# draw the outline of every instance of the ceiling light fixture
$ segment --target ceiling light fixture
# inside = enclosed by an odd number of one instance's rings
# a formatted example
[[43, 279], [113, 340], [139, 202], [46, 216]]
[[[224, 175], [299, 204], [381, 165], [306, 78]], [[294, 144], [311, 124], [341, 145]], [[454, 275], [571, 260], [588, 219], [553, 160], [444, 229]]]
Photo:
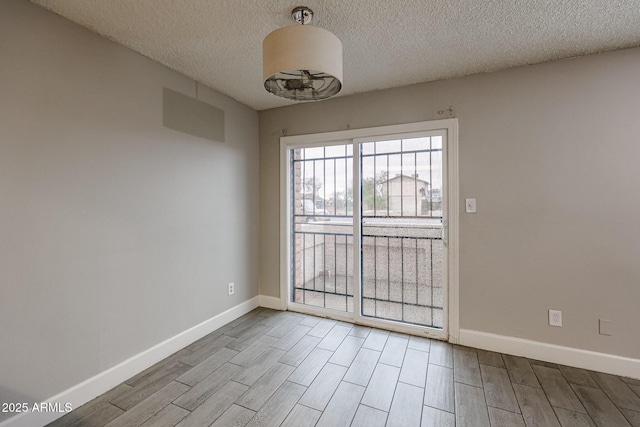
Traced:
[[264, 86], [266, 90], [278, 96], [289, 99], [299, 101], [322, 100], [336, 95], [342, 89], [342, 43], [335, 35], [325, 29], [308, 25], [312, 21], [313, 13], [311, 9], [301, 6], [292, 10], [292, 19], [300, 25], [293, 25], [280, 28], [270, 33], [263, 41], [263, 72]]

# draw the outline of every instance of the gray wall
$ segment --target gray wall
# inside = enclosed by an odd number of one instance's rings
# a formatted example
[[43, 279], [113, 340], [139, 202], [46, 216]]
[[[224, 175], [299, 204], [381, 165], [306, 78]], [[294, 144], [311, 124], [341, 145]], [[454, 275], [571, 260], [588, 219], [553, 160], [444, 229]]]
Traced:
[[[637, 328], [640, 323], [640, 225], [640, 142], [640, 49], [627, 50], [370, 93], [260, 112], [260, 287], [263, 295], [279, 296], [279, 221], [279, 137], [283, 129], [292, 135], [447, 118], [449, 114], [437, 115], [437, 111], [453, 106], [459, 121], [460, 198], [477, 197], [478, 214], [460, 214], [460, 328], [499, 334], [640, 359], [640, 341]], [[547, 309], [563, 310], [564, 328], [552, 328], [547, 325]], [[615, 334], [609, 337], [598, 335], [599, 317], [613, 320]]]
[[[2, 0], [0, 6], [0, 402], [42, 401], [258, 294], [258, 114], [252, 109], [201, 85], [198, 98], [225, 111], [225, 142], [216, 142], [186, 135], [162, 126], [162, 87], [195, 97], [195, 82], [24, 0]], [[236, 295], [227, 297], [226, 283], [236, 282]]]

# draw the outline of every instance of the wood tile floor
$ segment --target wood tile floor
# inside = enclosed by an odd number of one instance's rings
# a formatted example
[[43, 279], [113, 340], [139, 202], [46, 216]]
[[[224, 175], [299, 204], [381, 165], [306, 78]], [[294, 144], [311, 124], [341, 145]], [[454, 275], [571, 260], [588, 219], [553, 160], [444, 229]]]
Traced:
[[49, 426], [198, 426], [383, 426], [507, 426], [640, 426], [640, 381], [465, 347], [288, 312], [280, 312], [259, 308], [219, 329], [54, 422]]

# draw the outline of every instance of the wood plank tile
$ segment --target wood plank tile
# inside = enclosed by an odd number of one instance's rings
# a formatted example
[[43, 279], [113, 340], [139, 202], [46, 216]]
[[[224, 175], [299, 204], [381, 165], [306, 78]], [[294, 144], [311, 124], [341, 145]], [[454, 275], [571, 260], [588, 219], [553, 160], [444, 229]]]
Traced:
[[596, 427], [596, 425], [588, 414], [584, 413], [576, 412], [560, 408], [554, 408], [554, 410], [562, 427]]
[[183, 350], [186, 350], [177, 360], [187, 355], [193, 351], [214, 340], [228, 330], [233, 328], [228, 324], [205, 336], [185, 347]]
[[527, 359], [522, 357], [514, 356], [505, 354], [503, 357], [511, 382], [515, 384], [522, 384], [534, 387], [541, 387]]
[[[353, 420], [349, 427], [385, 427], [388, 414], [386, 412], [373, 408], [363, 405], [359, 405]], [[389, 424], [390, 426], [393, 424]]]
[[478, 349], [477, 351], [479, 363], [485, 365], [492, 366], [500, 368], [504, 368], [505, 366], [501, 354], [495, 352]]
[[454, 370], [454, 381], [478, 387], [482, 387], [482, 379], [480, 374], [480, 370], [476, 352], [457, 346], [453, 348]]
[[350, 366], [365, 340], [364, 338], [357, 337], [349, 335], [343, 341], [337, 349], [329, 361], [329, 362], [343, 366], [348, 367]]
[[408, 343], [408, 338], [399, 336], [391, 335], [387, 340], [387, 341], [378, 362], [397, 367], [401, 367], [403, 363], [406, 350]]
[[520, 413], [515, 413], [496, 408], [489, 406], [488, 408], [489, 416], [491, 427], [526, 427], [522, 416]]
[[331, 330], [323, 339], [317, 346], [317, 348], [323, 349], [331, 351], [336, 351], [351, 329], [350, 327], [346, 327], [341, 325], [335, 325]]
[[337, 325], [344, 327], [348, 327], [346, 328], [352, 329], [354, 325], [353, 323], [345, 321], [339, 321], [338, 320]]
[[227, 363], [206, 377], [174, 401], [175, 404], [192, 412], [196, 408], [221, 388], [229, 381], [245, 370], [241, 367]]
[[238, 365], [247, 367], [253, 364], [256, 360], [261, 358], [264, 353], [271, 349], [271, 345], [278, 341], [278, 338], [267, 336], [262, 336], [232, 358], [228, 362]]
[[363, 404], [387, 412], [389, 411], [400, 372], [400, 368], [378, 363], [369, 382], [361, 402]]
[[414, 336], [410, 336], [409, 339], [408, 348], [425, 352], [430, 352], [431, 340], [427, 338]]
[[264, 320], [260, 317], [255, 315], [247, 314], [249, 315], [242, 316], [243, 321], [239, 323], [230, 329], [224, 332], [224, 335], [230, 336], [236, 338], [238, 338], [245, 334], [247, 331], [256, 330], [260, 331], [260, 333], [263, 333], [270, 328], [265, 329], [265, 325], [261, 325], [259, 321]]
[[254, 315], [258, 318], [260, 323], [262, 324], [262, 321], [268, 318], [274, 314], [278, 312], [281, 312], [281, 310], [277, 310], [264, 307], [257, 307], [249, 313]]
[[[135, 387], [149, 384], [164, 376], [165, 374], [176, 366], [180, 366], [184, 364], [179, 360], [177, 356], [173, 355], [157, 363], [125, 381], [124, 383]], [[190, 354], [189, 351], [182, 356]]]
[[262, 356], [251, 365], [236, 375], [233, 380], [246, 385], [251, 386], [273, 366], [277, 363], [277, 361], [286, 353], [282, 350], [270, 348], [262, 354]]
[[455, 414], [427, 406], [423, 406], [422, 419], [421, 423], [421, 427], [455, 427]]
[[483, 390], [480, 388], [460, 383], [455, 383], [455, 404], [456, 426], [461, 427], [469, 426], [470, 427], [490, 427], [488, 412]]
[[266, 333], [266, 335], [274, 337], [279, 338], [279, 339], [285, 336], [298, 326], [303, 319], [299, 317], [292, 317], [287, 318], [282, 321]]
[[640, 427], [640, 412], [632, 411], [627, 409], [619, 408], [622, 413], [633, 427]]
[[[172, 404], [169, 404], [141, 425], [141, 427], [172, 427], [177, 424], [189, 414], [189, 411]], [[103, 425], [101, 424], [95, 424], [93, 426]]]
[[156, 372], [158, 375], [148, 377], [133, 388], [122, 394], [111, 402], [112, 403], [122, 409], [129, 410], [142, 401], [164, 387], [175, 379], [191, 369], [191, 366], [177, 361], [176, 363], [165, 367], [165, 370]]
[[189, 389], [186, 385], [176, 382], [171, 382], [161, 389], [157, 391], [129, 410], [122, 415], [106, 425], [109, 427], [125, 427], [138, 426], [147, 420], [152, 417], [170, 403]]
[[262, 324], [274, 327], [283, 321], [292, 316], [293, 312], [283, 311], [278, 311], [266, 317], [261, 320]]
[[587, 386], [588, 387], [599, 388], [598, 384], [595, 381], [589, 374], [586, 370], [578, 368], [561, 365], [558, 365], [559, 370], [561, 371], [567, 381], [571, 384]]
[[534, 365], [533, 369], [536, 374], [549, 401], [552, 406], [578, 412], [586, 413], [586, 411], [562, 374], [558, 369], [550, 368], [544, 366]]
[[236, 403], [254, 411], [258, 411], [272, 395], [284, 382], [295, 369], [294, 367], [285, 364], [277, 363], [266, 372], [245, 394], [236, 401]]
[[532, 367], [535, 366], [543, 366], [549, 368], [558, 369], [558, 365], [554, 363], [539, 360], [533, 359], [529, 359], [530, 358], [527, 359]]
[[354, 325], [349, 334], [349, 335], [358, 337], [366, 339], [371, 331], [372, 330], [371, 328], [359, 325]]
[[347, 372], [344, 378], [344, 381], [363, 386], [367, 385], [374, 370], [381, 353], [380, 351], [376, 351], [369, 349], [361, 348]]
[[558, 420], [542, 389], [520, 384], [513, 384], [514, 390], [525, 422], [527, 426], [555, 426], [560, 427]]
[[630, 426], [626, 419], [610, 400], [603, 390], [579, 385], [572, 385], [573, 389], [590, 416], [597, 425], [602, 427], [613, 426]]
[[316, 348], [311, 353], [296, 369], [289, 378], [289, 381], [300, 384], [304, 386], [308, 386], [312, 383], [316, 376], [322, 369], [329, 359], [334, 353], [330, 351]]
[[297, 404], [292, 410], [287, 417], [283, 423], [281, 427], [314, 427], [321, 416], [322, 412]]
[[430, 353], [430, 364], [438, 365], [449, 368], [453, 368], [453, 350], [452, 346], [448, 343], [440, 341], [434, 340], [431, 342]]
[[125, 383], [122, 383], [101, 395], [61, 417], [46, 426], [49, 427], [59, 427], [64, 426], [66, 427], [100, 409], [106, 404], [132, 389], [133, 387]]
[[298, 367], [311, 352], [321, 340], [320, 338], [314, 337], [308, 335], [304, 337], [290, 350], [279, 360], [279, 362]]
[[246, 331], [238, 337], [231, 342], [225, 345], [226, 347], [237, 351], [242, 351], [247, 348], [254, 343], [264, 337], [266, 332], [267, 333], [272, 329], [270, 326], [262, 325], [256, 325]]
[[636, 379], [627, 377], [621, 377], [622, 380], [629, 385], [631, 385], [640, 386], [640, 379]]
[[305, 387], [288, 381], [286, 381], [281, 386], [264, 405], [247, 425], [249, 426], [276, 427], [282, 423], [305, 391]]
[[429, 358], [429, 353], [411, 348], [407, 348], [405, 355], [404, 362], [402, 366], [399, 381], [416, 386], [424, 388], [426, 383], [427, 370]]
[[520, 413], [520, 411], [516, 397], [506, 369], [485, 365], [480, 365], [481, 372], [485, 395], [487, 405], [493, 407], [516, 413]]
[[297, 325], [291, 332], [287, 334], [272, 345], [272, 347], [287, 351], [294, 347], [311, 329], [311, 327]]
[[123, 414], [125, 411], [109, 403], [105, 403], [99, 406], [95, 411], [71, 424], [66, 425], [70, 427], [86, 427], [103, 426], [114, 420]]
[[199, 406], [194, 410], [177, 425], [179, 427], [198, 427], [210, 425], [228, 409], [243, 394], [248, 390], [248, 386], [232, 381], [230, 381], [220, 388]]
[[[458, 346], [446, 343], [288, 312], [259, 309], [237, 319], [129, 379], [125, 383], [57, 420], [48, 427], [93, 427], [97, 425], [160, 427], [198, 425], [280, 425], [301, 427], [316, 425], [392, 425], [455, 426], [473, 425], [512, 426], [640, 426], [640, 380], [587, 371], [540, 361]], [[131, 407], [125, 411], [118, 404]]]
[[377, 329], [372, 329], [365, 341], [362, 348], [365, 348], [381, 352], [383, 350], [387, 340], [389, 336], [389, 332]]
[[454, 390], [453, 369], [437, 365], [429, 364], [427, 374], [424, 403], [426, 405], [434, 408], [453, 413], [455, 412]]
[[298, 403], [317, 410], [323, 411], [339, 385], [347, 371], [347, 367], [336, 365], [331, 363], [327, 363], [320, 372], [308, 388]]
[[245, 314], [233, 320], [227, 324], [213, 332], [217, 332], [221, 329], [226, 329], [223, 333], [234, 328], [235, 327], [248, 320], [255, 319], [253, 320], [264, 318], [267, 314], [260, 315], [257, 308], [248, 313]]
[[595, 372], [590, 372], [591, 375], [617, 407], [639, 412], [640, 412], [640, 397], [634, 393], [630, 387], [619, 377], [610, 374]]
[[305, 317], [300, 323], [301, 326], [307, 326], [312, 328], [316, 326], [319, 323], [321, 319], [317, 317], [311, 316], [305, 316]]
[[226, 348], [222, 348], [201, 363], [190, 369], [175, 379], [177, 381], [192, 386], [206, 377], [214, 371], [223, 365], [233, 357], [239, 353], [237, 351]]
[[321, 339], [325, 337], [329, 332], [337, 323], [337, 321], [329, 319], [321, 319], [312, 329], [308, 334], [310, 336], [321, 338]]
[[234, 341], [235, 338], [224, 335], [218, 337], [213, 341], [203, 346], [192, 352], [186, 356], [180, 359], [181, 362], [189, 365], [194, 366], [200, 363], [207, 358], [222, 348]]
[[365, 391], [364, 387], [353, 384], [343, 381], [339, 386], [316, 425], [318, 427], [345, 427], [349, 426], [358, 408], [361, 399]]
[[210, 427], [227, 427], [232, 426], [237, 427], [244, 426], [257, 414], [253, 411], [235, 404], [232, 404]]
[[388, 418], [388, 422], [390, 426], [419, 426], [422, 416], [422, 405], [424, 393], [424, 388], [418, 387], [403, 383], [398, 383], [394, 395]]

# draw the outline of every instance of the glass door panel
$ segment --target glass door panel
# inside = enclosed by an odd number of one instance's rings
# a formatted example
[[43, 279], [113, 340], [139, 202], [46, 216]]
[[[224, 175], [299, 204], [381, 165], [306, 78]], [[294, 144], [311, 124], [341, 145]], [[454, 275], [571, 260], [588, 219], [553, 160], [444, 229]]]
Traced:
[[361, 225], [361, 282], [360, 303], [362, 316], [388, 320], [439, 329], [444, 328], [445, 278], [444, 272], [443, 215], [443, 136], [429, 136], [417, 138], [395, 139], [360, 143]]
[[327, 309], [353, 313], [353, 183], [353, 144], [344, 144], [314, 147], [296, 148], [290, 150], [291, 166], [291, 209], [293, 229], [291, 233], [291, 282], [292, 287], [291, 302]]

